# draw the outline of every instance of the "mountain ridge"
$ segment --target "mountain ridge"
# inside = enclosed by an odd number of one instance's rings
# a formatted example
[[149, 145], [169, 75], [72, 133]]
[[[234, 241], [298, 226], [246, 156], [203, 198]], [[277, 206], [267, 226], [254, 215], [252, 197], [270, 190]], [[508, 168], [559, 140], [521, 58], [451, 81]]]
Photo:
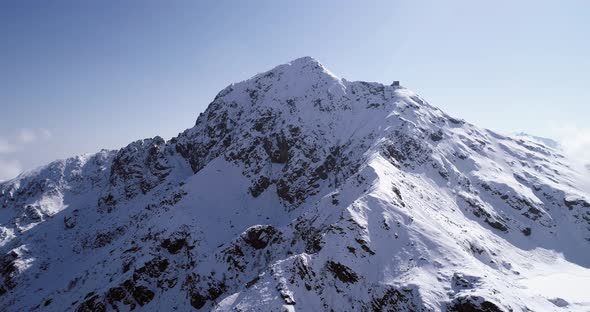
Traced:
[[0, 303], [10, 311], [35, 309], [80, 311], [188, 309], [219, 310], [329, 310], [458, 311], [472, 309], [483, 311], [586, 309], [584, 299], [550, 297], [524, 283], [542, 272], [563, 271], [587, 274], [590, 237], [590, 196], [576, 186], [581, 178], [558, 151], [484, 130], [446, 114], [406, 88], [340, 79], [312, 58], [304, 57], [224, 88], [198, 118], [194, 126], [167, 141], [159, 137], [136, 141], [117, 151], [104, 151], [57, 162], [0, 184], [0, 249], [4, 268], [0, 273]]

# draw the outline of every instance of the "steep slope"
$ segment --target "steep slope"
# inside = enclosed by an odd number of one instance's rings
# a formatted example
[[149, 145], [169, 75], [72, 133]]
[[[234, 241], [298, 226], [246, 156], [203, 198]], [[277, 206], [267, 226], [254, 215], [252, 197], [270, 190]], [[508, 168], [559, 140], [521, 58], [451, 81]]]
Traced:
[[350, 82], [337, 77], [307, 56], [223, 89], [191, 128], [166, 142], [158, 137], [135, 142], [118, 151], [106, 151], [55, 162], [0, 185], [0, 307], [7, 311], [37, 310], [116, 311], [136, 310], [295, 311], [567, 311], [588, 309], [590, 298], [567, 293], [559, 296], [538, 286], [562, 272], [582, 277], [590, 275], [590, 195], [580, 186], [587, 182], [558, 151], [530, 141], [506, 137], [448, 116], [407, 89], [366, 82]]

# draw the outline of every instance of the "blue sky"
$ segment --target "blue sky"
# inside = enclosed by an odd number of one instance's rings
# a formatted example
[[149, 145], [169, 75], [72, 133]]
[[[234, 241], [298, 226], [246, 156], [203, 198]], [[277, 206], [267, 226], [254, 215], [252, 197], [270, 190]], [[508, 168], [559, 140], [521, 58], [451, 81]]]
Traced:
[[168, 139], [191, 125], [222, 87], [301, 56], [309, 55], [317, 59], [338, 76], [353, 80], [388, 82], [398, 80], [443, 110], [481, 126], [505, 133], [520, 131], [567, 140], [570, 147], [586, 157], [583, 150], [590, 150], [590, 91], [589, 87], [590, 56], [590, 2], [585, 1], [317, 1], [32, 1], [0, 1], [0, 179], [10, 178], [21, 170], [44, 164], [54, 159], [107, 148], [119, 148], [136, 139], [160, 135]]

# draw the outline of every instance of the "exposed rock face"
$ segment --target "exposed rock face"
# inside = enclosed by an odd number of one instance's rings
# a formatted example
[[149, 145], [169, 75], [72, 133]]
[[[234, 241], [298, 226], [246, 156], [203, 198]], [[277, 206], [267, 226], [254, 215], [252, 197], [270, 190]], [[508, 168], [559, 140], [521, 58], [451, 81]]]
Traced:
[[558, 152], [539, 143], [502, 136], [449, 116], [405, 88], [339, 79], [312, 58], [302, 58], [228, 87], [221, 91], [193, 127], [166, 142], [160, 137], [136, 141], [118, 151], [106, 151], [55, 162], [0, 185], [0, 305], [8, 311], [38, 310], [115, 311], [141, 310], [290, 311], [542, 311], [563, 307], [574, 310], [582, 306], [562, 299], [545, 300], [520, 286], [519, 281], [535, 274], [535, 267], [561, 263], [582, 270], [590, 265], [590, 197], [577, 183], [583, 179]]
[[502, 312], [503, 310], [499, 308], [496, 304], [479, 297], [460, 297], [455, 299], [449, 306], [447, 310], [449, 312]]

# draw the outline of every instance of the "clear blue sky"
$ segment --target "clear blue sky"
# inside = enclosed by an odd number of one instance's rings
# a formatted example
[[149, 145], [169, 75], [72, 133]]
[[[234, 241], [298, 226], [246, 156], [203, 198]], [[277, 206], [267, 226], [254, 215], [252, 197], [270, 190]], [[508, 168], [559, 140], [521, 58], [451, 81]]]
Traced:
[[168, 138], [191, 126], [219, 90], [227, 85], [301, 56], [312, 55], [338, 76], [353, 80], [388, 82], [398, 80], [447, 112], [482, 126], [505, 133], [521, 130], [543, 136], [554, 136], [562, 128], [587, 131], [590, 112], [590, 19], [590, 1], [210, 1], [16, 1], [0, 1], [0, 179], [55, 159], [106, 148], [118, 148], [136, 139], [158, 135]]

